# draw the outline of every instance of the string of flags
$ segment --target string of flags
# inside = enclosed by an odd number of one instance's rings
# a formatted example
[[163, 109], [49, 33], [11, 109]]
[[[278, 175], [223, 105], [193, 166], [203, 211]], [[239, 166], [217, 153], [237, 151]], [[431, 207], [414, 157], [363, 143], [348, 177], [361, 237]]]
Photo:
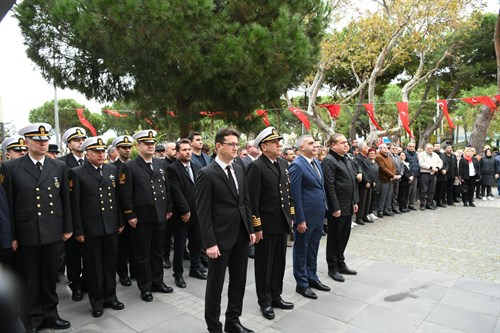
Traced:
[[[459, 100], [474, 106], [480, 104], [487, 106], [494, 113], [497, 109], [497, 105], [493, 98], [500, 103], [500, 95], [496, 95], [492, 97], [486, 96], [479, 96], [454, 99], [446, 99], [436, 100], [437, 104], [442, 111], [450, 128], [454, 130], [455, 126], [448, 112], [448, 100]], [[409, 102], [397, 102], [396, 107], [403, 127], [410, 137], [414, 137], [409, 125]], [[288, 107], [287, 109], [297, 117], [308, 131], [310, 130], [310, 123], [309, 119], [304, 112], [297, 107]], [[378, 130], [383, 131], [382, 127], [378, 123], [375, 116], [373, 103], [362, 104], [371, 122]], [[319, 107], [327, 109], [332, 119], [339, 119], [341, 108], [341, 104], [320, 104]], [[76, 109], [78, 117], [83, 126], [87, 127], [91, 133], [95, 136], [97, 135], [96, 130], [89, 121], [85, 118], [83, 109]], [[261, 118], [266, 126], [270, 126], [268, 111], [273, 110], [283, 110], [281, 109], [259, 109], [255, 111], [257, 116]], [[127, 113], [121, 113], [116, 110], [105, 109], [103, 112], [118, 119], [128, 117]], [[223, 112], [203, 111], [198, 112], [201, 116], [212, 117], [223, 114]], [[150, 126], [155, 127], [153, 122], [148, 117], [143, 118]], [[178, 116], [172, 111], [167, 111], [168, 115], [174, 118]], [[350, 104], [342, 104], [345, 106]]]

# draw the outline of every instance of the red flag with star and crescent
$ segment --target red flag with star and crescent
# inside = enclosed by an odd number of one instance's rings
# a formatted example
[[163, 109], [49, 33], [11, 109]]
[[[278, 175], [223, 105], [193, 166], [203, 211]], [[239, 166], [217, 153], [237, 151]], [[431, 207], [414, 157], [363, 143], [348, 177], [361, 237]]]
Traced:
[[486, 96], [474, 96], [476, 97], [462, 98], [461, 99], [461, 100], [469, 104], [473, 105], [482, 104], [486, 106], [493, 112], [495, 111], [497, 107], [496, 104], [490, 97]]
[[84, 109], [78, 108], [80, 109], [76, 109], [77, 114], [79, 118], [79, 119], [83, 126], [87, 127], [92, 134], [93, 136], [97, 136], [97, 134], [96, 130], [93, 126], [86, 118], [84, 115]]
[[411, 138], [415, 138], [414, 137], [409, 126], [409, 119], [408, 106], [408, 102], [397, 102], [396, 104], [402, 124], [405, 130]]
[[307, 117], [299, 108], [295, 107], [289, 107], [288, 109], [303, 123], [307, 131], [311, 130], [310, 129], [310, 123], [308, 118]]
[[439, 106], [442, 110], [447, 120], [450, 129], [454, 129], [455, 127], [454, 123], [453, 123], [451, 118], [450, 118], [448, 110], [447, 101], [448, 100], [445, 99], [441, 100], [437, 100], [437, 102]]
[[335, 119], [337, 119], [338, 118], [340, 114], [340, 110], [341, 106], [340, 104], [321, 104], [320, 107], [323, 107], [327, 109], [330, 114], [331, 117]]
[[270, 123], [267, 112], [268, 111], [260, 109], [255, 111], [258, 116], [261, 117], [266, 126], [269, 127], [270, 125]]
[[381, 131], [383, 130], [377, 122], [374, 116], [373, 104], [369, 103], [371, 104], [363, 104], [364, 108], [365, 108], [370, 119], [373, 124], [374, 125], [375, 125], [377, 129]]

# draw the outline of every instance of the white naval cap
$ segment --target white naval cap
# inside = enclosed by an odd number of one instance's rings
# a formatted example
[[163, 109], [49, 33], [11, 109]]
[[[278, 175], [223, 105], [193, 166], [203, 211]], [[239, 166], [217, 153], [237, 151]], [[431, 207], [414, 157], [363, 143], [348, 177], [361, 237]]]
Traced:
[[86, 131], [81, 127], [72, 127], [64, 132], [62, 139], [63, 143], [67, 145], [72, 139], [79, 138], [87, 138]]
[[275, 127], [270, 126], [272, 127], [268, 127], [261, 131], [254, 141], [254, 147], [259, 148], [261, 143], [262, 143], [278, 139], [283, 139], [283, 137], [279, 135]]
[[127, 135], [121, 135], [123, 136], [119, 136], [113, 140], [112, 145], [114, 147], [120, 147], [120, 146], [124, 147], [128, 147], [133, 145], [134, 140], [131, 136]]
[[11, 149], [19, 151], [20, 150], [27, 150], [26, 142], [24, 137], [19, 135], [15, 135], [13, 136], [5, 139], [2, 143], [2, 150], [6, 151], [7, 150], [11, 150]]
[[133, 135], [133, 139], [140, 142], [151, 143], [155, 143], [156, 141], [155, 137], [157, 133], [155, 130], [150, 129], [146, 129], [138, 132]]
[[50, 140], [49, 132], [52, 130], [52, 126], [46, 123], [35, 123], [27, 126], [19, 130], [18, 134], [27, 138], [35, 140], [47, 141]]
[[85, 140], [81, 145], [81, 149], [85, 151], [88, 150], [94, 150], [105, 151], [107, 148], [106, 143], [103, 139], [103, 138], [98, 136], [96, 137], [90, 137]]

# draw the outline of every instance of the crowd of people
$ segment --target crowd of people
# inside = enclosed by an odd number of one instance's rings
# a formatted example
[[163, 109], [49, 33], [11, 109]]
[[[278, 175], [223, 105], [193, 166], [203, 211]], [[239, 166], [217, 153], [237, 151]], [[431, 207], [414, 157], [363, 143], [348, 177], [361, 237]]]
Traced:
[[[20, 302], [2, 315], [0, 331], [22, 331], [35, 332], [42, 328], [67, 329], [72, 324], [59, 316], [56, 283], [68, 283], [73, 301], [82, 301], [87, 292], [92, 316], [101, 317], [105, 307], [120, 311], [126, 307], [116, 296], [116, 283], [129, 287], [135, 279], [142, 302], [152, 302], [155, 293], [172, 293], [175, 289], [164, 283], [164, 269], [172, 269], [176, 287], [187, 288], [189, 280], [185, 281], [183, 260], [189, 259], [189, 278], [206, 280], [205, 319], [209, 332], [252, 332], [240, 323], [247, 274], [248, 258], [254, 258], [256, 293], [262, 316], [270, 320], [275, 318], [274, 309], [291, 310], [294, 304], [282, 298], [287, 246], [293, 246], [293, 274], [296, 281], [296, 292], [307, 298], [318, 299], [315, 290], [326, 291], [331, 289], [318, 278], [317, 264], [320, 241], [326, 230], [326, 259], [329, 277], [343, 283], [346, 275], [357, 275], [356, 271], [347, 265], [344, 254], [353, 227], [414, 210], [433, 210], [454, 205], [462, 200], [464, 206], [475, 207], [474, 199], [494, 200], [493, 187], [497, 186], [500, 195], [500, 158], [487, 146], [478, 154], [470, 147], [454, 152], [451, 145], [428, 144], [418, 152], [414, 142], [409, 142], [404, 149], [397, 143], [381, 144], [377, 147], [355, 140], [351, 142], [342, 134], [331, 135], [325, 148], [309, 134], [300, 136], [295, 147], [283, 148], [280, 135], [274, 127], [268, 127], [239, 149], [240, 133], [232, 128], [222, 128], [216, 133], [214, 151], [212, 157], [200, 131], [174, 142], [158, 143], [156, 131], [148, 129], [115, 138], [109, 148], [101, 137], [88, 137], [82, 127], [69, 128], [61, 137], [70, 153], [59, 157], [58, 146], [49, 144], [51, 127], [48, 123], [29, 124], [1, 144], [9, 159], [0, 165], [0, 263], [19, 277]], [[220, 320], [222, 291], [227, 270], [230, 276], [224, 327]], [[131, 158], [134, 144], [137, 149], [137, 157]]]

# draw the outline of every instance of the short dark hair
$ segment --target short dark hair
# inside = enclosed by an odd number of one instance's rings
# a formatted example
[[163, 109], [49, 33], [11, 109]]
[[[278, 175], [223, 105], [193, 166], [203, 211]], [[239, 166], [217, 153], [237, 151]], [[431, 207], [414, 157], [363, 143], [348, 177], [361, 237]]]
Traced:
[[294, 150], [293, 148], [285, 148], [283, 151], [283, 155], [285, 155], [289, 152], [287, 151], [292, 151], [293, 154]]
[[192, 141], [186, 138], [181, 138], [183, 139], [179, 139], [175, 144], [175, 149], [178, 153], [180, 150], [180, 145], [183, 144], [189, 144], [189, 146], [191, 142]]
[[222, 128], [218, 130], [215, 137], [215, 143], [224, 143], [224, 141], [225, 137], [230, 136], [232, 135], [237, 137], [239, 140], [240, 136], [240, 132], [234, 129], [230, 128]]
[[198, 132], [194, 131], [196, 132], [190, 132], [187, 138], [188, 139], [191, 141], [193, 141], [195, 135], [196, 136], [201, 136], [201, 134], [202, 133]]
[[338, 142], [338, 138], [345, 135], [341, 134], [342, 133], [336, 133], [331, 136], [330, 137], [327, 142], [327, 145], [330, 146], [333, 144], [336, 144]]

